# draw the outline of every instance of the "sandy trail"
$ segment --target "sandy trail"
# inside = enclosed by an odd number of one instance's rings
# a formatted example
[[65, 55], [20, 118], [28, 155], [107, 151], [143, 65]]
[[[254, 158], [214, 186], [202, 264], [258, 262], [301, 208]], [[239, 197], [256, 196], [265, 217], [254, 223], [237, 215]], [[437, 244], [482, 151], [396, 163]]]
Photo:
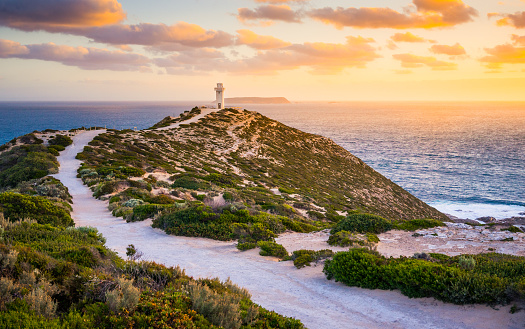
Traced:
[[[80, 163], [75, 157], [89, 141], [102, 131], [87, 131], [74, 136], [74, 143], [59, 155], [60, 172], [54, 176], [62, 181], [69, 189], [74, 201], [72, 214], [77, 226], [95, 226], [107, 239], [107, 246], [124, 256], [126, 246], [131, 243], [144, 253], [145, 258], [170, 266], [180, 265], [190, 275], [196, 277], [218, 277], [224, 280], [230, 277], [233, 282], [249, 289], [255, 302], [268, 309], [272, 309], [281, 314], [298, 318], [309, 328], [488, 328], [523, 328], [525, 313], [508, 314], [509, 306], [498, 310], [483, 306], [459, 306], [442, 303], [429, 298], [421, 299], [410, 299], [395, 291], [368, 290], [346, 286], [326, 279], [322, 273], [322, 266], [310, 267], [299, 270], [294, 268], [292, 262], [278, 262], [274, 259], [259, 256], [256, 250], [241, 252], [236, 249], [234, 242], [222, 242], [206, 239], [169, 236], [163, 232], [150, 226], [151, 220], [135, 223], [127, 223], [122, 219], [113, 217], [107, 209], [107, 203], [93, 198], [91, 192], [75, 175]], [[283, 238], [289, 250], [293, 250], [293, 240]]]

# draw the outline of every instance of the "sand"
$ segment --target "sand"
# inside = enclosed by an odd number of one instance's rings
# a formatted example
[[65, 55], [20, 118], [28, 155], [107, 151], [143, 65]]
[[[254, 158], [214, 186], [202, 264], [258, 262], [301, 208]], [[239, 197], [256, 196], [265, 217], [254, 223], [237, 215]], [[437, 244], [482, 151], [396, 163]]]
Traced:
[[[298, 270], [289, 262], [280, 262], [273, 258], [259, 256], [257, 250], [241, 252], [236, 249], [234, 242], [223, 242], [207, 239], [170, 236], [159, 230], [151, 227], [151, 220], [128, 224], [122, 219], [113, 217], [107, 209], [107, 202], [94, 199], [91, 192], [75, 175], [80, 162], [73, 157], [100, 131], [86, 131], [73, 137], [74, 143], [59, 155], [60, 171], [55, 176], [67, 186], [73, 198], [73, 217], [77, 226], [94, 226], [107, 238], [107, 246], [125, 257], [125, 249], [128, 244], [133, 244], [144, 253], [144, 258], [170, 266], [180, 265], [188, 274], [195, 277], [218, 277], [224, 280], [229, 277], [235, 283], [248, 289], [251, 293], [255, 302], [266, 308], [287, 316], [298, 318], [309, 328], [488, 328], [522, 328], [525, 321], [525, 312], [509, 314], [509, 306], [496, 309], [481, 305], [460, 306], [443, 303], [430, 298], [410, 299], [395, 291], [368, 290], [346, 286], [326, 279], [322, 272], [322, 264]], [[305, 235], [290, 232], [279, 239], [289, 250], [305, 248], [312, 249], [323, 249], [329, 246], [323, 243], [322, 233]]]

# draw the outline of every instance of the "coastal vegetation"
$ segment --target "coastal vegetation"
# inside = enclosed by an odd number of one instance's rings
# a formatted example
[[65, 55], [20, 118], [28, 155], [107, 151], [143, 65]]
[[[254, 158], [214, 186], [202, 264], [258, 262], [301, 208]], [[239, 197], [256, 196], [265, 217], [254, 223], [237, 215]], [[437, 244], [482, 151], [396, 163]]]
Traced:
[[441, 254], [417, 254], [413, 257], [387, 258], [372, 250], [355, 248], [348, 251], [336, 253], [331, 260], [326, 261], [323, 270], [328, 279], [334, 279], [347, 285], [371, 289], [393, 290], [398, 289], [405, 295], [411, 297], [433, 297], [439, 300], [456, 304], [482, 303], [491, 304], [505, 304], [518, 301], [524, 301], [525, 295], [525, 257], [493, 253], [489, 253], [474, 255], [463, 255], [452, 257]]
[[[49, 176], [34, 179], [30, 176], [20, 176], [13, 185], [4, 188], [4, 192], [0, 194], [0, 307], [0, 327], [7, 328], [183, 328], [303, 328], [301, 322], [267, 310], [253, 303], [248, 292], [229, 281], [222, 281], [213, 278], [196, 280], [188, 276], [178, 267], [168, 267], [152, 262], [140, 260], [140, 252], [132, 245], [128, 246], [127, 260], [120, 258], [112, 251], [105, 247], [105, 238], [93, 227], [75, 227], [70, 215], [71, 195], [61, 182]], [[141, 173], [132, 168], [111, 167], [98, 169], [97, 175], [119, 175], [126, 178]], [[138, 221], [154, 210], [152, 204], [142, 204], [132, 208]], [[149, 201], [166, 207], [177, 203], [165, 196], [152, 196], [151, 200], [145, 197]], [[148, 190], [136, 188], [127, 193], [135, 197]], [[5, 153], [18, 152], [17, 146], [23, 149], [28, 145], [23, 144], [10, 147]], [[38, 163], [27, 162], [24, 170], [31, 172]], [[49, 160], [56, 160], [51, 153]], [[47, 148], [39, 148], [43, 154]]]

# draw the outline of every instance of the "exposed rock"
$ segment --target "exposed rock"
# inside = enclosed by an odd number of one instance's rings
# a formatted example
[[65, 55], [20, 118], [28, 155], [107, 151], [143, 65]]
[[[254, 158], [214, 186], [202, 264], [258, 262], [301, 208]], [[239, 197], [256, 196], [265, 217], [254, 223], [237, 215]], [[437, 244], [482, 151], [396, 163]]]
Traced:
[[484, 216], [486, 217], [481, 217], [476, 219], [476, 220], [481, 221], [487, 223], [491, 222], [495, 222], [496, 220], [496, 218], [489, 216]]

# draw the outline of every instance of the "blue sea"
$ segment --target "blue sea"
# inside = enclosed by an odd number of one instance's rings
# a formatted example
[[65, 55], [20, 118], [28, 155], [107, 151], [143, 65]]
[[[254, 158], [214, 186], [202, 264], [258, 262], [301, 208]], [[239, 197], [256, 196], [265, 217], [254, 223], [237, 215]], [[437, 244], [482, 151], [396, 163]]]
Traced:
[[[525, 216], [525, 102], [299, 102], [294, 104], [272, 105], [244, 105], [248, 109], [257, 111], [269, 117], [304, 131], [329, 137], [387, 177], [429, 204], [446, 213], [462, 218], [473, 219], [484, 216], [490, 216], [500, 219], [515, 216]], [[66, 129], [95, 126], [120, 129], [131, 128], [143, 129], [149, 127], [169, 115], [178, 115], [194, 106], [209, 103], [205, 101], [187, 102], [0, 102], [0, 144], [35, 130], [54, 129]]]

